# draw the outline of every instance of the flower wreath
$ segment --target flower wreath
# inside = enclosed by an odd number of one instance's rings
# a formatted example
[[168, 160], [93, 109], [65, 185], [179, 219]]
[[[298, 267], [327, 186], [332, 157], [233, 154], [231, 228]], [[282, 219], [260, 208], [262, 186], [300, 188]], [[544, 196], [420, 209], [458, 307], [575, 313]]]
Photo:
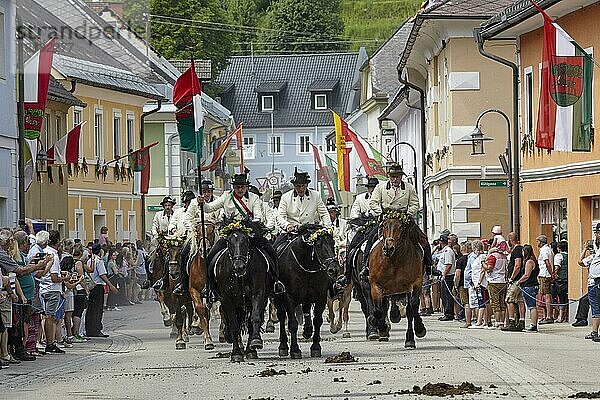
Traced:
[[168, 250], [171, 247], [179, 247], [183, 245], [185, 240], [184, 238], [175, 236], [168, 236], [165, 234], [159, 236], [159, 242], [161, 246], [164, 251]]
[[320, 237], [328, 235], [333, 235], [333, 229], [331, 228], [321, 228], [310, 234], [307, 240], [305, 241], [311, 245], [314, 245], [319, 238]]
[[408, 214], [402, 211], [398, 210], [389, 210], [385, 212], [384, 216], [384, 220], [387, 219], [394, 219], [398, 220], [404, 225], [408, 224], [410, 222], [410, 218]]
[[221, 238], [225, 238], [229, 236], [232, 232], [238, 231], [248, 235], [252, 234], [252, 229], [243, 225], [241, 221], [237, 221], [230, 223], [222, 228], [219, 233]]

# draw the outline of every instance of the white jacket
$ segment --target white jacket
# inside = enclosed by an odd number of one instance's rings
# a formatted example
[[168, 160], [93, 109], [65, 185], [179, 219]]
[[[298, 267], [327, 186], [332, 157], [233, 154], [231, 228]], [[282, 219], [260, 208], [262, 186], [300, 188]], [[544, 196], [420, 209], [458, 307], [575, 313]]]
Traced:
[[[233, 198], [233, 190], [225, 192], [219, 197], [213, 201], [204, 205], [205, 212], [211, 213], [222, 209], [225, 217], [240, 220], [246, 218], [246, 212], [242, 206], [240, 211]], [[262, 200], [257, 195], [248, 192], [247, 196], [242, 197], [243, 202], [252, 214], [250, 218], [254, 220], [258, 220], [263, 221], [262, 205]]]
[[181, 207], [174, 210], [174, 213], [170, 220], [168, 231], [174, 235], [180, 237], [182, 237], [186, 235], [188, 231], [191, 231], [192, 226], [186, 221], [187, 217], [186, 210], [182, 207]]
[[360, 214], [369, 215], [370, 209], [370, 199], [371, 195], [367, 192], [359, 194], [355, 199], [351, 208], [350, 215], [349, 219], [354, 219], [360, 217]]
[[419, 210], [419, 200], [415, 188], [409, 183], [404, 182], [405, 190], [401, 189], [401, 187], [393, 188], [389, 182], [380, 182], [375, 188], [370, 199], [369, 204], [372, 214], [376, 215], [380, 215], [383, 210], [391, 209], [392, 210], [398, 210], [406, 212], [415, 219]]
[[164, 211], [160, 211], [155, 214], [153, 219], [152, 228], [152, 232], [153, 236], [157, 236], [159, 232], [165, 232], [168, 230], [170, 222], [174, 214], [169, 215], [171, 216], [165, 216]]
[[345, 248], [347, 243], [347, 232], [348, 226], [346, 220], [339, 217], [335, 220], [337, 221], [332, 222], [333, 228], [333, 236], [335, 241], [336, 249], [339, 250]]
[[330, 217], [326, 207], [321, 198], [319, 193], [313, 190], [307, 189], [305, 196], [301, 198], [297, 196], [294, 190], [287, 192], [282, 196], [278, 209], [277, 221], [280, 227], [284, 230], [290, 225], [314, 224], [320, 224], [326, 227], [332, 226]]

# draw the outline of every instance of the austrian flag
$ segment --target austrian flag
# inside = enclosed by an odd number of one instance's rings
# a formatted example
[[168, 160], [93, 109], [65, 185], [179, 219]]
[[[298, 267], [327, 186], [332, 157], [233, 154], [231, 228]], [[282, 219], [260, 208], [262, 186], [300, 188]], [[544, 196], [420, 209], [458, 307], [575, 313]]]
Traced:
[[47, 154], [49, 159], [48, 164], [62, 165], [71, 164], [77, 164], [79, 161], [79, 144], [82, 124], [80, 124], [75, 127], [66, 135], [57, 141], [53, 146], [48, 149]]
[[580, 46], [536, 4], [532, 1], [535, 7], [542, 13], [544, 20], [544, 43], [542, 57], [541, 86], [536, 142], [538, 148], [560, 151], [591, 151], [592, 111], [592, 84], [594, 63], [590, 55]]

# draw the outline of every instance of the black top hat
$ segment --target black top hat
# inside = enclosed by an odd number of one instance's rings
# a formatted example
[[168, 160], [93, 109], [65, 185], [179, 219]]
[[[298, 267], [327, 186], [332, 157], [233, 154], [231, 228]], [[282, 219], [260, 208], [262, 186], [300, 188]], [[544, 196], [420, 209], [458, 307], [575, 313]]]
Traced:
[[182, 203], [186, 203], [194, 199], [195, 197], [195, 193], [189, 190], [187, 191], [185, 191], [182, 195]]
[[367, 182], [365, 186], [368, 187], [375, 187], [377, 186], [379, 182], [378, 178], [374, 177], [368, 177]]
[[334, 198], [333, 197], [329, 197], [326, 201], [326, 206], [328, 210], [332, 209], [336, 209], [336, 211], [339, 207], [336, 203]]
[[275, 190], [272, 195], [272, 199], [280, 199], [282, 196], [282, 192], [279, 190]]
[[250, 183], [248, 179], [247, 174], [243, 173], [241, 174], [234, 174], [233, 178], [231, 180], [231, 184], [234, 185], [249, 185], [249, 183]]
[[172, 196], [168, 195], [164, 197], [160, 204], [164, 206], [164, 204], [168, 202], [172, 203], [172, 205], [175, 205], [176, 203], [175, 199]]
[[250, 184], [248, 192], [253, 193], [260, 197], [262, 197], [262, 193], [260, 191], [256, 186]]
[[388, 175], [391, 176], [400, 176], [405, 175], [403, 171], [402, 165], [401, 165], [397, 163], [394, 163], [388, 166]]
[[292, 184], [296, 185], [297, 184], [307, 184], [311, 182], [311, 180], [308, 172], [300, 171], [298, 171], [295, 167], [294, 176], [291, 180]]
[[214, 190], [214, 186], [212, 181], [207, 179], [208, 180], [202, 180], [201, 185], [201, 189], [203, 189]]

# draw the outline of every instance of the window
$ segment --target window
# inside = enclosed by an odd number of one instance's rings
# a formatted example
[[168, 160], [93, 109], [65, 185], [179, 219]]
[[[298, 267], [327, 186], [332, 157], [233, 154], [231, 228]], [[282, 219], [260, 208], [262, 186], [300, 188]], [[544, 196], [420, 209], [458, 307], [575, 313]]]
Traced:
[[62, 122], [61, 117], [60, 115], [56, 115], [55, 119], [56, 135], [56, 140], [60, 139], [60, 138], [62, 135]]
[[300, 149], [299, 150], [300, 153], [309, 153], [310, 151], [310, 136], [306, 135], [301, 135], [299, 138]]
[[115, 159], [121, 155], [121, 125], [122, 117], [120, 112], [114, 112], [113, 115], [113, 155]]
[[77, 126], [77, 125], [81, 124], [82, 120], [82, 116], [83, 110], [80, 108], [76, 108], [74, 109], [73, 118], [73, 127]]
[[254, 137], [248, 136], [244, 136], [243, 139], [243, 145], [246, 146], [250, 146], [254, 145]]
[[265, 95], [261, 96], [262, 103], [261, 104], [262, 106], [261, 111], [273, 111], [274, 109], [274, 96], [270, 95]]
[[135, 211], [131, 212], [131, 210], [128, 214], [128, 222], [129, 238], [130, 242], [134, 243], [137, 239], [137, 231], [136, 216]]
[[122, 211], [115, 211], [115, 224], [114, 239], [116, 243], [122, 242], [124, 238], [123, 231], [123, 216]]
[[525, 134], [533, 135], [533, 72], [531, 67], [525, 69]]
[[281, 136], [271, 136], [270, 139], [270, 154], [273, 155], [280, 155], [282, 154], [282, 150], [281, 146], [282, 138]]
[[82, 239], [82, 241], [85, 240], [84, 223], [84, 214], [83, 210], [76, 210], [75, 213], [75, 227], [74, 225], [75, 231], [74, 238]]
[[45, 148], [46, 150], [53, 144], [49, 143], [51, 142], [51, 118], [49, 113], [44, 114], [43, 126], [43, 130], [45, 137]]
[[127, 117], [126, 131], [127, 141], [127, 151], [131, 150], [135, 150], [134, 147], [134, 133], [135, 135], [134, 126], [134, 115], [128, 112]]
[[327, 95], [323, 94], [317, 94], [315, 95], [314, 96], [314, 109], [317, 110], [326, 110], [328, 109], [327, 100]]
[[6, 41], [5, 34], [5, 17], [4, 10], [0, 9], [0, 79], [6, 79], [7, 75], [6, 66], [7, 62], [6, 57], [6, 50], [5, 45]]
[[97, 159], [102, 156], [102, 143], [103, 125], [102, 121], [103, 115], [102, 109], [96, 109], [94, 119], [94, 157]]
[[336, 144], [334, 139], [326, 139], [326, 152], [335, 152], [336, 150]]

